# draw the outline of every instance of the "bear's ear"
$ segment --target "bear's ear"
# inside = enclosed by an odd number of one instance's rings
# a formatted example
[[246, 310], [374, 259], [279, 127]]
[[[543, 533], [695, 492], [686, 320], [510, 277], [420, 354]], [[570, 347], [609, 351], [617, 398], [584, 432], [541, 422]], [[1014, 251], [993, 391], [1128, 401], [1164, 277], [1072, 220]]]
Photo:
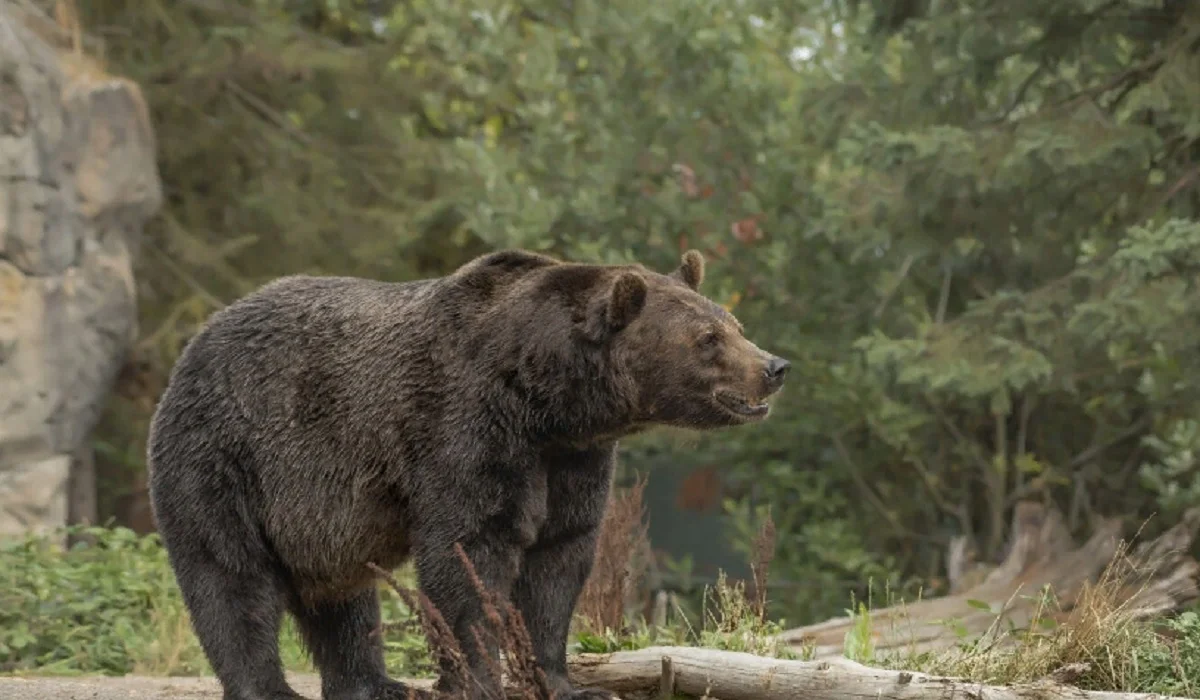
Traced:
[[698, 291], [704, 277], [705, 269], [705, 261], [702, 254], [697, 250], [692, 249], [683, 254], [680, 267], [675, 270], [670, 276], [681, 281], [694, 291]]
[[647, 287], [643, 278], [636, 273], [626, 272], [618, 276], [611, 289], [606, 309], [606, 320], [610, 331], [619, 331], [633, 321], [641, 312], [645, 304], [647, 293]]

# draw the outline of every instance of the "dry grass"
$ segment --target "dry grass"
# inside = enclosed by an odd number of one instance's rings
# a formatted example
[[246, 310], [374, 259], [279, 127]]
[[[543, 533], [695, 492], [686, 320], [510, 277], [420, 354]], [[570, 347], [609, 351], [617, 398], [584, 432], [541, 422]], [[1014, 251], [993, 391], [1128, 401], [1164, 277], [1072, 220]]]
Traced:
[[151, 614], [152, 620], [157, 632], [145, 655], [133, 667], [133, 673], [139, 675], [162, 676], [178, 674], [181, 669], [194, 673], [201, 669], [208, 670], [209, 665], [198, 646], [188, 614], [183, 607], [165, 607], [153, 609]]
[[[533, 647], [521, 614], [511, 602], [502, 599], [484, 585], [462, 547], [456, 543], [455, 548], [478, 595], [483, 609], [484, 624], [475, 625], [471, 630], [476, 650], [487, 662], [482, 670], [484, 677], [472, 677], [467, 655], [439, 611], [422, 593], [402, 587], [391, 574], [374, 564], [369, 565], [375, 573], [382, 577], [413, 611], [419, 611], [418, 618], [432, 655], [437, 661], [441, 674], [437, 686], [454, 688], [455, 692], [441, 692], [439, 698], [468, 697], [467, 688], [475, 687], [481, 688], [483, 699], [500, 700], [507, 697], [522, 700], [552, 700], [552, 694], [546, 676], [537, 665]], [[424, 695], [414, 689], [410, 694], [414, 700]], [[494, 651], [500, 651], [498, 662]]]
[[1062, 607], [1050, 590], [1039, 591], [1030, 621], [1025, 627], [1003, 626], [999, 616], [988, 631], [977, 640], [945, 651], [922, 654], [898, 653], [874, 662], [888, 667], [958, 677], [989, 684], [1019, 683], [1050, 679], [1088, 689], [1131, 692], [1151, 691], [1163, 677], [1170, 676], [1187, 691], [1194, 693], [1200, 689], [1188, 676], [1190, 672], [1174, 652], [1171, 641], [1159, 635], [1137, 612], [1129, 586], [1130, 580], [1150, 580], [1129, 558], [1123, 545], [1095, 583], [1085, 584], [1069, 610]]
[[75, 0], [56, 0], [53, 8], [55, 23], [68, 38], [68, 42], [72, 51], [78, 55], [83, 56], [84, 34], [79, 17], [79, 12]]
[[88, 54], [99, 55], [102, 46], [96, 39], [85, 32], [76, 0], [10, 0], [10, 5], [23, 25], [46, 43], [62, 53], [73, 54], [81, 58]]
[[620, 631], [625, 627], [626, 613], [634, 587], [641, 579], [647, 565], [645, 557], [649, 550], [643, 495], [646, 482], [642, 477], [630, 487], [614, 493], [608, 505], [598, 538], [593, 569], [576, 607], [576, 616], [584, 630], [591, 632]]
[[775, 555], [776, 537], [775, 525], [771, 516], [767, 515], [751, 546], [751, 560], [750, 564], [753, 577], [753, 600], [754, 612], [761, 623], [765, 623], [767, 619], [767, 588], [770, 565]]
[[148, 126], [151, 122], [149, 109], [138, 83], [108, 72], [104, 58], [104, 43], [85, 31], [77, 0], [8, 0], [22, 26], [38, 37], [56, 52], [60, 69], [65, 80], [62, 86], [64, 97], [75, 87], [99, 84], [110, 84], [118, 86], [132, 95], [140, 115]]

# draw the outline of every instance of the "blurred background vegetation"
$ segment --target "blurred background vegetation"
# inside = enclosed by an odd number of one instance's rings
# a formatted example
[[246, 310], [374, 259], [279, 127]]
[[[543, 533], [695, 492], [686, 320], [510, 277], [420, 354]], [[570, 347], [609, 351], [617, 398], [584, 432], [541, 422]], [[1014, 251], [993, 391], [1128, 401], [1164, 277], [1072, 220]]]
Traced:
[[767, 508], [778, 527], [771, 612], [799, 624], [836, 614], [872, 582], [899, 590], [943, 591], [950, 538], [967, 535], [977, 562], [1002, 559], [1011, 509], [1019, 498], [1056, 504], [1079, 534], [1098, 516], [1150, 517], [1151, 532], [1200, 499], [1200, 288], [1200, 5], [1184, 0], [789, 0], [89, 0], [78, 7], [108, 69], [141, 83], [155, 122], [166, 205], [149, 229], [140, 256], [141, 340], [96, 435], [102, 516], [144, 532], [151, 528], [144, 492], [144, 430], [173, 359], [210, 312], [278, 275], [305, 272], [403, 280], [443, 274], [481, 252], [514, 245], [590, 262], [638, 261], [665, 271], [691, 246], [709, 259], [707, 293], [736, 312], [758, 344], [793, 360], [793, 375], [770, 422], [702, 438], [646, 437], [625, 446], [624, 469], [649, 475], [650, 538], [673, 556], [661, 566], [663, 586], [703, 577], [742, 559]]

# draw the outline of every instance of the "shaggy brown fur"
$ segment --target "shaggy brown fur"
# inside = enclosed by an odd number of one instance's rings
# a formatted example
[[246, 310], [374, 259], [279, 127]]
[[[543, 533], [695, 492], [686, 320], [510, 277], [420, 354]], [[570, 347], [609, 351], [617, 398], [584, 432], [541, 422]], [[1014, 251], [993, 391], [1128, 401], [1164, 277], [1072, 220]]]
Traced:
[[[573, 607], [592, 566], [596, 533], [604, 512], [619, 438], [660, 423], [707, 431], [765, 418], [767, 397], [779, 389], [789, 364], [750, 343], [735, 317], [697, 292], [704, 275], [703, 257], [691, 251], [670, 276], [633, 266], [571, 264], [522, 250], [481, 256], [446, 277], [396, 284], [351, 278], [294, 276], [277, 280], [217, 313], [182, 353], [157, 410], [149, 439], [152, 501], [159, 527], [199, 638], [229, 700], [295, 698], [282, 673], [276, 639], [283, 612], [293, 614], [321, 674], [325, 700], [405, 698], [409, 688], [386, 677], [377, 626], [380, 614], [371, 562], [390, 569], [414, 557], [422, 590], [461, 641], [476, 679], [486, 679], [487, 659], [472, 642], [471, 629], [484, 613], [454, 548], [460, 544], [486, 586], [516, 604], [528, 627], [538, 662], [556, 693], [573, 700], [604, 692], [572, 688], [566, 677], [566, 640]], [[473, 683], [467, 694], [477, 698], [492, 691]]]

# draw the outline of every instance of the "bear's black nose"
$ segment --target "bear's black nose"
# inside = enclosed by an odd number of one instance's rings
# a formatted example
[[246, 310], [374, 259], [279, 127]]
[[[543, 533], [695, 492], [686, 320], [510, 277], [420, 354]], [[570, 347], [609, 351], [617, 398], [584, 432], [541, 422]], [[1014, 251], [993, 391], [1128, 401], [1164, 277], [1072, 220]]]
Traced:
[[768, 379], [774, 382], [782, 381], [791, 366], [790, 362], [782, 358], [776, 357], [772, 357], [767, 366], [766, 372]]

